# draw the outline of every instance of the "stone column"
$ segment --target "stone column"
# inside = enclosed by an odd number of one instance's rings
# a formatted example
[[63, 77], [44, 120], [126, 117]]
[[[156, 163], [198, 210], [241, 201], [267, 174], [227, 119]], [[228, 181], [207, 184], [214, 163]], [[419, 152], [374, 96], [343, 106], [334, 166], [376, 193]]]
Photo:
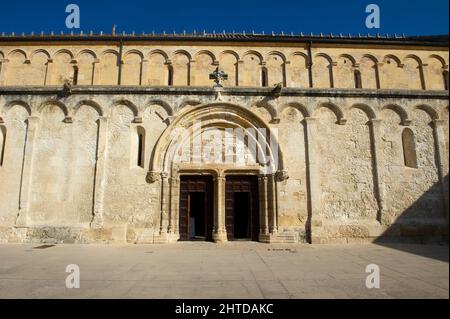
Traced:
[[277, 194], [276, 175], [274, 174], [270, 174], [268, 180], [268, 190], [267, 194], [268, 200], [268, 213], [269, 221], [268, 225], [269, 225], [270, 234], [273, 234], [278, 232], [277, 210]]
[[421, 89], [423, 90], [427, 90], [426, 79], [427, 64], [420, 64], [419, 67], [419, 73], [421, 84]]
[[54, 64], [53, 63], [53, 59], [48, 59], [46, 73], [44, 85], [52, 85], [53, 83], [53, 68]]
[[107, 158], [108, 122], [108, 117], [100, 117], [98, 120], [98, 142], [96, 156], [95, 174], [94, 187], [94, 202], [93, 217], [91, 223], [91, 228], [99, 229], [103, 227], [103, 218], [104, 198], [106, 183], [106, 162]]
[[169, 196], [170, 186], [168, 177], [168, 173], [164, 172], [162, 173], [161, 174], [161, 214], [160, 229], [160, 233], [162, 237], [166, 235], [167, 234], [168, 226], [168, 218], [169, 200]]
[[244, 86], [243, 78], [244, 68], [244, 62], [243, 60], [239, 60], [237, 63], [237, 74], [238, 80], [237, 82], [238, 86]]
[[148, 84], [148, 77], [149, 61], [146, 59], [145, 58], [142, 62], [141, 67], [141, 81], [140, 85], [147, 86]]
[[336, 87], [334, 71], [336, 66], [337, 66], [337, 62], [331, 62], [329, 66], [330, 68], [330, 80], [331, 88], [335, 88]]
[[311, 242], [314, 242], [314, 228], [322, 227], [321, 206], [321, 199], [320, 174], [317, 151], [314, 141], [314, 137], [319, 135], [317, 131], [316, 119], [311, 117], [307, 117], [303, 120], [305, 121], [306, 141], [306, 160], [307, 182], [308, 200], [309, 212], [308, 225], [310, 233], [310, 237]]
[[445, 213], [445, 217], [448, 225], [449, 219], [449, 197], [448, 182], [445, 181], [446, 175], [448, 179], [449, 164], [446, 159], [445, 148], [446, 150], [445, 141], [445, 133], [443, 128], [445, 124], [445, 120], [439, 120], [435, 119], [432, 123], [435, 142], [436, 155], [436, 159], [437, 163], [439, 181], [441, 185], [442, 195]]
[[196, 84], [195, 73], [194, 71], [196, 67], [196, 63], [198, 63], [194, 60], [190, 60], [188, 67], [188, 85], [191, 86], [195, 86]]
[[0, 86], [2, 86], [6, 85], [6, 77], [8, 66], [8, 59], [4, 59], [0, 61]]
[[100, 81], [101, 71], [99, 66], [100, 64], [100, 60], [96, 58], [93, 64], [93, 72], [92, 85], [97, 85], [101, 84]]
[[213, 240], [218, 243], [222, 243], [227, 241], [227, 234], [225, 224], [225, 185], [226, 179], [224, 175], [218, 175], [214, 180], [214, 213], [215, 213], [214, 217], [214, 221]]
[[290, 80], [291, 72], [291, 62], [289, 61], [285, 61], [284, 66], [284, 81], [283, 86], [286, 87], [291, 87], [291, 78]]
[[19, 211], [18, 216], [16, 220], [15, 227], [27, 227], [29, 222], [29, 198], [31, 191], [32, 183], [33, 165], [33, 161], [35, 142], [36, 137], [38, 129], [39, 117], [29, 117], [27, 120], [27, 130], [26, 134], [25, 147], [22, 170], [20, 194], [19, 205]]
[[268, 177], [265, 175], [259, 175], [258, 179], [259, 181], [259, 207], [260, 229], [260, 233], [259, 237], [260, 241], [265, 241], [268, 234], [268, 199], [267, 197], [268, 193], [267, 188], [268, 190]]
[[377, 62], [375, 65], [375, 71], [377, 86], [378, 89], [384, 89], [385, 87], [384, 79], [382, 77], [383, 65], [385, 64], [382, 62]]
[[371, 119], [369, 123], [370, 123], [370, 128], [371, 150], [373, 159], [373, 163], [375, 194], [378, 206], [377, 220], [381, 223], [382, 219], [384, 216], [384, 207], [385, 189], [383, 181], [384, 171], [385, 164], [384, 164], [381, 146], [381, 127], [382, 121], [378, 119]]
[[170, 206], [168, 226], [168, 233], [171, 234], [178, 234], [178, 227], [176, 227], [176, 221], [178, 218], [179, 200], [180, 184], [180, 180], [179, 176], [175, 176], [170, 178], [170, 202], [171, 200]]

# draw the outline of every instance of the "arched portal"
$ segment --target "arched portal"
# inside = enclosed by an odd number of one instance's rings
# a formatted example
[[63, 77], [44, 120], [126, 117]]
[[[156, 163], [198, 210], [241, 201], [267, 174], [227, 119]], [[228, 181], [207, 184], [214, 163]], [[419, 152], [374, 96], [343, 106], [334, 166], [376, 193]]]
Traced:
[[[234, 239], [235, 233], [244, 238], [249, 233], [249, 239], [257, 239], [261, 241], [269, 241], [276, 235], [278, 228], [277, 219], [277, 182], [288, 178], [283, 165], [283, 157], [277, 141], [277, 132], [269, 127], [261, 118], [247, 109], [237, 105], [219, 102], [188, 107], [175, 118], [159, 139], [152, 154], [147, 180], [151, 183], [159, 182], [161, 186], [161, 222], [160, 227], [161, 241], [173, 241], [188, 237], [189, 228], [185, 222], [189, 216], [181, 216], [185, 209], [180, 202], [180, 198], [186, 198], [185, 194], [180, 194], [180, 180], [186, 181], [186, 176], [211, 176], [212, 186], [213, 217], [212, 238], [216, 243]], [[255, 231], [256, 223], [249, 224], [247, 233], [240, 225], [233, 224], [229, 219], [244, 220], [241, 216], [230, 215], [229, 211], [234, 209], [235, 214], [238, 209], [245, 211], [242, 207], [229, 208], [227, 197], [247, 200], [253, 211], [258, 210], [257, 214], [248, 218], [253, 221], [257, 220], [258, 229]], [[230, 183], [236, 184], [236, 192], [251, 192], [247, 198], [245, 194], [236, 196], [225, 193], [230, 190]], [[200, 194], [197, 198], [204, 198]]]

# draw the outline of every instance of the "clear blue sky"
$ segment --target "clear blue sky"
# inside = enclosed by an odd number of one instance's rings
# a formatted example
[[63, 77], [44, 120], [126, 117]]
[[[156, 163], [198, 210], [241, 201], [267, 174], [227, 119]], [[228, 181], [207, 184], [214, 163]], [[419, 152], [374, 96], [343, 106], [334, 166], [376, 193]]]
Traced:
[[[124, 30], [130, 33], [134, 30], [138, 33], [155, 31], [159, 33], [166, 32], [200, 31], [217, 32], [228, 31], [267, 32], [274, 31], [278, 32], [331, 33], [380, 33], [416, 35], [448, 34], [449, 24], [449, 0], [343, 0], [339, 1], [327, 0], [171, 0], [164, 1], [139, 0], [14, 0], [10, 1], [2, 1], [0, 12], [0, 32], [12, 33], [49, 32], [69, 31], [65, 25], [65, 6], [71, 3], [79, 5], [81, 12], [81, 30], [110, 33], [113, 24], [117, 24], [117, 32]], [[371, 3], [379, 4], [381, 11], [381, 29], [368, 30], [365, 26], [365, 6]]]

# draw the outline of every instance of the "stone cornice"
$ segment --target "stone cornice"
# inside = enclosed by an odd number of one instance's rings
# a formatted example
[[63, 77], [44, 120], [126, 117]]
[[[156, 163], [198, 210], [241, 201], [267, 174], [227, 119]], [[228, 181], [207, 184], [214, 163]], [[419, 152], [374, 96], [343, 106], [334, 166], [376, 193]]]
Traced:
[[196, 42], [267, 42], [290, 43], [320, 43], [353, 44], [398, 45], [429, 46], [448, 47], [448, 35], [434, 36], [399, 36], [377, 35], [373, 36], [349, 35], [314, 35], [272, 34], [219, 33], [173, 34], [145, 34], [141, 35], [135, 34], [97, 34], [90, 33], [86, 34], [80, 34], [48, 35], [44, 34], [38, 35], [4, 35], [0, 36], [0, 43], [15, 42], [88, 42], [96, 41], [103, 42], [165, 42], [170, 41], [177, 42], [181, 41]]
[[[380, 90], [358, 89], [337, 89], [283, 88], [280, 96], [332, 97], [382, 98], [433, 99], [449, 99], [449, 91], [431, 91], [409, 90]], [[153, 87], [131, 86], [74, 86], [71, 90], [71, 95], [96, 95], [100, 94], [113, 95], [131, 94], [140, 95], [206, 95], [204, 96], [216, 95], [214, 88], [208, 87]], [[14, 87], [0, 87], [0, 96], [5, 95], [59, 95], [63, 93], [63, 86], [44, 86]], [[237, 96], [273, 96], [273, 88], [265, 88], [234, 87], [232, 88], [223, 88], [222, 95]]]

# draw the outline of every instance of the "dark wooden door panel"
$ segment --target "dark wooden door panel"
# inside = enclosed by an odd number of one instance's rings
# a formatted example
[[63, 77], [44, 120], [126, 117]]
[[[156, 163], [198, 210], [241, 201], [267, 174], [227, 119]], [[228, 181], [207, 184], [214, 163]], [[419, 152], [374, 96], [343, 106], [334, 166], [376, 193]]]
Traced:
[[181, 176], [180, 181], [180, 192], [179, 223], [180, 240], [190, 240], [189, 217], [189, 193], [205, 193], [205, 230], [206, 240], [212, 240], [213, 218], [213, 182], [211, 176]]
[[259, 213], [258, 190], [258, 180], [256, 176], [227, 176], [226, 180], [225, 209], [225, 222], [228, 240], [235, 240], [235, 205], [234, 201], [236, 196], [235, 193], [249, 193], [249, 206], [248, 217], [250, 226], [249, 239], [258, 240], [259, 230]]

